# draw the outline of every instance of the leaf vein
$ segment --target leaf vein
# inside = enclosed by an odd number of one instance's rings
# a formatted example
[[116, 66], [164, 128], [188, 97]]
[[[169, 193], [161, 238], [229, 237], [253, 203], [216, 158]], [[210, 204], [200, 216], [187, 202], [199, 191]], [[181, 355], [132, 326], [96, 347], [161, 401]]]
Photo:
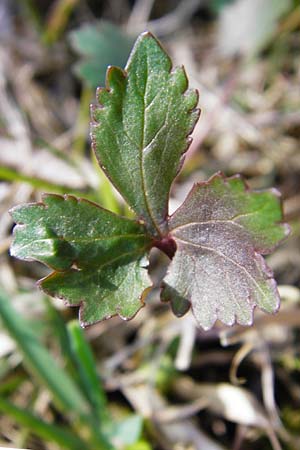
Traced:
[[240, 264], [229, 257], [222, 252], [215, 249], [214, 248], [192, 243], [193, 242], [186, 241], [180, 238], [176, 237], [176, 240], [180, 240], [183, 244], [187, 245], [192, 246], [206, 250], [216, 254], [220, 257], [223, 258], [231, 263], [236, 266], [243, 271], [244, 271], [249, 278], [261, 293], [263, 297], [267, 298], [267, 296], [253, 277], [247, 270], [247, 269]]

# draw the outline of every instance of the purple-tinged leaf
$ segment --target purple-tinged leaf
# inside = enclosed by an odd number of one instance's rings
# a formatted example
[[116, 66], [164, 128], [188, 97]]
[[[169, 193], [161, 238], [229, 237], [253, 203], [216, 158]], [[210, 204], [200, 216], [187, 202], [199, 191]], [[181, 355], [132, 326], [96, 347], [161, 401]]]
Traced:
[[162, 299], [171, 301], [175, 314], [181, 316], [186, 312], [191, 304], [197, 323], [206, 330], [211, 328], [217, 319], [228, 325], [236, 323], [244, 325], [252, 324], [254, 307], [258, 306], [266, 312], [275, 312], [279, 306], [279, 297], [272, 272], [261, 255], [270, 253], [274, 248], [289, 232], [288, 226], [279, 222], [283, 219], [279, 194], [275, 189], [257, 192], [249, 190], [243, 180], [238, 176], [227, 179], [220, 173], [212, 177], [209, 181], [196, 184], [182, 205], [169, 219], [170, 235], [176, 243], [177, 249], [164, 281]]

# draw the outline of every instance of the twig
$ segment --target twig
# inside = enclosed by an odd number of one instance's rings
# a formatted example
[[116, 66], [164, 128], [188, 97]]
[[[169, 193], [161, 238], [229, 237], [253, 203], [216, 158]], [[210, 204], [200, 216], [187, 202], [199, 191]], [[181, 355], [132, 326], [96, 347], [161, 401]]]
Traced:
[[148, 27], [146, 25], [149, 19], [153, 5], [155, 0], [137, 0], [134, 5], [126, 27], [128, 32], [132, 34], [132, 30], [139, 31], [143, 30]]

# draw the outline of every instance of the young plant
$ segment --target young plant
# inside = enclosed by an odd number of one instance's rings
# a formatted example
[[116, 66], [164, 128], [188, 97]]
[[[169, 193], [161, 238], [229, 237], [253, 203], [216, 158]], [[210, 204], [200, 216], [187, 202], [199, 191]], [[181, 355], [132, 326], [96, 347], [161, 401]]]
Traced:
[[92, 107], [91, 135], [93, 148], [101, 167], [136, 215], [136, 221], [121, 217], [91, 202], [68, 195], [61, 196], [50, 194], [43, 195], [42, 202], [17, 206], [11, 212], [16, 224], [11, 254], [25, 260], [38, 260], [54, 270], [38, 283], [47, 294], [63, 299], [71, 306], [80, 305], [80, 321], [83, 326], [117, 315], [125, 319], [131, 319], [143, 305], [152, 284], [147, 272], [149, 251], [155, 246], [165, 252], [171, 259], [167, 274], [162, 284], [161, 299], [170, 302], [175, 315], [183, 316], [191, 306], [198, 325], [207, 330], [212, 327], [217, 318], [229, 326], [235, 323], [250, 325], [253, 319], [253, 310], [256, 305], [267, 312], [275, 312], [279, 306], [279, 297], [273, 275], [261, 255], [270, 253], [288, 233], [288, 226], [281, 223], [282, 217], [280, 194], [274, 189], [259, 192], [251, 191], [239, 175], [227, 178], [218, 172], [206, 182], [197, 183], [174, 215], [168, 216], [168, 201], [171, 186], [182, 165], [185, 153], [191, 142], [190, 135], [199, 116], [197, 91], [188, 88], [188, 80], [182, 67], [172, 69], [171, 60], [154, 37], [148, 31], [139, 36], [130, 56], [125, 70], [111, 66], [107, 73], [107, 86], [97, 90], [99, 104]]

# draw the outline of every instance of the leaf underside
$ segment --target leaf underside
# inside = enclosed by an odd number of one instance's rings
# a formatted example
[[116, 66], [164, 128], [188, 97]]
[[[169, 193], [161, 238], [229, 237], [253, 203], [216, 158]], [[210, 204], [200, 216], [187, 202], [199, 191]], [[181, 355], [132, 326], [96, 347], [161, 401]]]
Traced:
[[145, 235], [145, 228], [139, 223], [116, 215], [91, 202], [68, 195], [62, 196], [48, 194], [43, 196], [43, 202], [18, 206], [12, 210], [12, 215], [17, 225], [14, 230], [14, 241], [11, 247], [11, 254], [21, 259], [30, 260], [37, 260], [53, 268], [54, 272], [40, 282], [41, 288], [51, 295], [63, 298], [70, 305], [83, 305], [81, 317], [84, 324], [92, 323], [118, 314], [124, 318], [132, 318], [141, 307], [144, 290], [152, 285], [146, 271], [147, 262], [146, 255], [151, 244], [150, 238]]
[[211, 328], [217, 319], [228, 325], [236, 322], [243, 325], [250, 325], [253, 320], [253, 310], [256, 305], [268, 312], [275, 312], [279, 305], [279, 298], [272, 272], [266, 264], [261, 254], [268, 254], [288, 233], [288, 226], [277, 223], [282, 219], [281, 205], [278, 192], [274, 190], [255, 192], [249, 191], [240, 176], [225, 179], [221, 174], [217, 174], [207, 182], [196, 184], [181, 207], [169, 218], [170, 234], [176, 242], [177, 250], [164, 281], [161, 300], [171, 300], [172, 308], [176, 315], [181, 316], [192, 306], [192, 310], [198, 324], [206, 330]]
[[189, 136], [199, 116], [199, 111], [195, 109], [198, 98], [196, 90], [187, 90], [188, 82], [183, 67], [172, 70], [172, 64], [170, 59], [153, 36], [149, 33], [144, 33], [137, 40], [124, 71], [116, 67], [110, 67], [107, 74], [107, 89], [98, 89], [98, 99], [100, 106], [94, 106], [92, 110], [92, 138], [94, 151], [104, 171], [136, 214], [145, 221], [147, 227], [152, 235], [160, 236], [167, 231], [168, 198], [171, 185], [181, 165], [181, 160], [191, 141]]

